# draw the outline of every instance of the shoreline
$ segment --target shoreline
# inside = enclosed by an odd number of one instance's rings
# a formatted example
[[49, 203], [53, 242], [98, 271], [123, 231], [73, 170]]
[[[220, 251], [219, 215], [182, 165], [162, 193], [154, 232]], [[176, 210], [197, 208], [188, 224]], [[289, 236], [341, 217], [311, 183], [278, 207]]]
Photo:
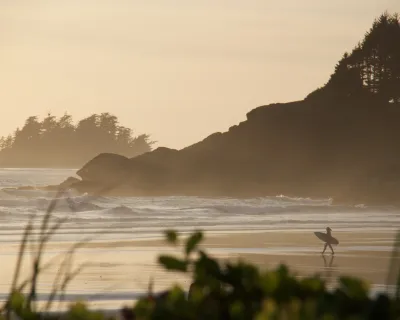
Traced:
[[[319, 273], [329, 286], [335, 285], [338, 277], [344, 275], [356, 276], [369, 282], [374, 292], [385, 291], [386, 285], [393, 285], [396, 279], [390, 279], [387, 284], [388, 273], [395, 233], [334, 231], [333, 235], [339, 239], [341, 245], [333, 247], [336, 253], [333, 257], [328, 253], [321, 257], [322, 243], [312, 233], [297, 230], [284, 232], [220, 233], [219, 235], [205, 232], [205, 240], [201, 245], [209, 254], [218, 258], [222, 261], [242, 259], [256, 265], [261, 269], [275, 268], [282, 263], [286, 264], [290, 270], [300, 277]], [[188, 276], [161, 270], [157, 263], [158, 254], [167, 254], [180, 255], [180, 248], [167, 245], [162, 239], [147, 240], [101, 241], [84, 244], [76, 253], [74, 259], [74, 267], [87, 263], [87, 267], [72, 281], [67, 291], [69, 299], [61, 305], [65, 308], [75, 297], [87, 301], [90, 309], [112, 309], [116, 310], [125, 305], [131, 305], [136, 295], [146, 292], [149, 281], [153, 278], [155, 292], [164, 290], [175, 283], [180, 283], [186, 291], [190, 284]], [[17, 244], [7, 244], [1, 248], [2, 268], [0, 272], [0, 292], [4, 294], [8, 291], [16, 260]], [[55, 263], [51, 268], [40, 277], [39, 292], [43, 298], [51, 291], [51, 285], [57, 272], [59, 263]], [[58, 255], [62, 256], [70, 247], [72, 243], [50, 242], [43, 257], [45, 263]], [[29, 251], [23, 263], [22, 273], [25, 277], [29, 273], [31, 260]]]

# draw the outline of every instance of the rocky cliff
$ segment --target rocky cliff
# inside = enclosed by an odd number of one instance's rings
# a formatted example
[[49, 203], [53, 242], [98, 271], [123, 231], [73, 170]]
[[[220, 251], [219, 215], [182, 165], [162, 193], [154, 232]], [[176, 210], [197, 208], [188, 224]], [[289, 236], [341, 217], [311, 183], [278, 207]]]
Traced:
[[184, 195], [245, 197], [284, 194], [289, 196], [310, 197], [332, 197], [340, 202], [379, 204], [399, 204], [400, 191], [400, 22], [397, 15], [385, 13], [375, 21], [363, 39], [350, 54], [345, 53], [337, 65], [327, 84], [311, 93], [307, 98], [301, 101], [259, 107], [249, 112], [245, 121], [230, 128], [228, 132], [213, 134], [204, 140], [179, 151], [161, 148], [131, 159], [109, 154], [101, 154], [85, 165], [78, 173], [82, 180], [71, 185], [80, 191], [95, 192], [103, 191], [134, 195]]
[[284, 104], [274, 104], [257, 108], [248, 113], [246, 121], [232, 127], [226, 132], [213, 134], [202, 141], [179, 151], [165, 148], [159, 148], [151, 152], [130, 159], [112, 154], [101, 154], [89, 162], [77, 173], [82, 180], [71, 185], [80, 192], [98, 192], [102, 190], [116, 194], [145, 195], [181, 195], [246, 197], [282, 194], [309, 197], [332, 197], [342, 202], [363, 203], [395, 203], [400, 190], [400, 107], [391, 103], [384, 104], [371, 100], [364, 101], [361, 107], [352, 100], [326, 101], [308, 99]]

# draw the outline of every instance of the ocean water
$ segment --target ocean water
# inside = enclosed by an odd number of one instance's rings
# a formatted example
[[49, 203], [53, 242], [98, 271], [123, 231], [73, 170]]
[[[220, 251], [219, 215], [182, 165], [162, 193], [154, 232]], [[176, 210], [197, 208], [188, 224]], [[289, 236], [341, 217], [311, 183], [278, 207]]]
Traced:
[[[210, 232], [248, 232], [264, 230], [322, 230], [328, 225], [334, 230], [346, 230], [395, 231], [400, 228], [400, 210], [389, 206], [371, 207], [361, 204], [354, 206], [332, 205], [331, 199], [315, 199], [291, 198], [281, 195], [248, 199], [185, 197], [91, 197], [87, 195], [78, 195], [69, 192], [58, 199], [53, 215], [54, 219], [66, 219], [61, 229], [55, 236], [55, 241], [78, 241], [87, 236], [92, 236], [94, 240], [128, 240], [159, 237], [166, 228], [172, 228], [183, 232], [201, 228]], [[49, 204], [55, 197], [55, 193], [38, 190], [17, 190], [11, 189], [21, 186], [41, 186], [58, 183], [75, 174], [76, 169], [0, 169], [0, 242], [20, 242], [24, 226], [32, 216], [39, 222]]]
[[[367, 206], [360, 204], [353, 206], [333, 205], [331, 199], [315, 199], [293, 198], [280, 195], [247, 199], [189, 197], [93, 197], [86, 195], [77, 195], [71, 191], [58, 198], [52, 217], [53, 221], [66, 219], [53, 238], [51, 243], [63, 246], [88, 238], [93, 242], [106, 243], [143, 239], [152, 239], [162, 237], [162, 230], [173, 229], [183, 232], [199, 229], [205, 230], [208, 234], [217, 233], [249, 233], [263, 231], [279, 232], [284, 231], [302, 231], [306, 232], [323, 231], [327, 225], [335, 231], [358, 231], [374, 233], [378, 235], [391, 234], [400, 229], [400, 209], [390, 206]], [[127, 246], [115, 248], [111, 246], [94, 247], [84, 250], [83, 256], [99, 264], [96, 268], [84, 273], [76, 285], [72, 285], [65, 297], [66, 302], [81, 299], [92, 301], [94, 306], [101, 308], [115, 308], [145, 292], [148, 279], [155, 267], [154, 257], [160, 248], [136, 248]], [[15, 190], [21, 186], [42, 186], [59, 183], [68, 177], [75, 175], [76, 169], [0, 169], [0, 258], [4, 261], [8, 259], [16, 259], [18, 244], [22, 238], [23, 230], [32, 217], [37, 228], [47, 208], [56, 195], [55, 192], [48, 192], [37, 189], [29, 190]], [[283, 243], [281, 246], [266, 247], [212, 248], [211, 251], [217, 254], [253, 255], [259, 256], [273, 254], [291, 254], [315, 257], [319, 243], [314, 247], [292, 247]], [[385, 237], [380, 240], [375, 236], [373, 244], [367, 239], [365, 243], [341, 244], [339, 248], [342, 257], [365, 251], [366, 256], [376, 251], [377, 258], [384, 252], [389, 253], [392, 249], [390, 239]], [[0, 271], [0, 301], [6, 298], [13, 268]], [[40, 299], [46, 300], [51, 289], [54, 273], [40, 283]], [[304, 265], [300, 260], [298, 268], [315, 269], [314, 261]], [[60, 252], [56, 245], [47, 250], [49, 257]], [[158, 277], [157, 283], [166, 284], [170, 279], [165, 275]], [[378, 290], [384, 283], [374, 283], [374, 290]], [[349, 272], [356, 272], [358, 267], [354, 266]], [[317, 262], [323, 265], [324, 261]]]

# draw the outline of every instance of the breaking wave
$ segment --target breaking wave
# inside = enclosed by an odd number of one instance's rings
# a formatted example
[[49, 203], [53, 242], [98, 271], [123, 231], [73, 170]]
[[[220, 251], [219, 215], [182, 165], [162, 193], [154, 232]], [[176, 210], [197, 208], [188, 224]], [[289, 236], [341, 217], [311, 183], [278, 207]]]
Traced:
[[[362, 205], [350, 206], [332, 205], [332, 199], [315, 199], [290, 197], [283, 195], [245, 199], [186, 197], [94, 197], [69, 193], [58, 198], [53, 214], [54, 218], [66, 218], [67, 220], [57, 235], [58, 241], [75, 241], [84, 236], [96, 234], [105, 239], [130, 239], [146, 236], [160, 236], [163, 229], [170, 228], [186, 231], [200, 228], [212, 232], [242, 230], [324, 229], [328, 223], [331, 228], [368, 228], [391, 229], [400, 227], [400, 215], [397, 209], [389, 207], [371, 207]], [[17, 189], [18, 185], [28, 185], [35, 171], [26, 170], [30, 180], [24, 180], [20, 174], [17, 180], [13, 181], [10, 171], [6, 182], [0, 180], [0, 186], [7, 187], [0, 190], [0, 241], [19, 241], [24, 227], [32, 215], [42, 216], [56, 195], [56, 192], [49, 192], [38, 189], [26, 190]], [[52, 171], [51, 180], [42, 183], [54, 182], [56, 171]], [[385, 212], [385, 220], [382, 219], [382, 212]], [[64, 180], [59, 176], [59, 181]]]

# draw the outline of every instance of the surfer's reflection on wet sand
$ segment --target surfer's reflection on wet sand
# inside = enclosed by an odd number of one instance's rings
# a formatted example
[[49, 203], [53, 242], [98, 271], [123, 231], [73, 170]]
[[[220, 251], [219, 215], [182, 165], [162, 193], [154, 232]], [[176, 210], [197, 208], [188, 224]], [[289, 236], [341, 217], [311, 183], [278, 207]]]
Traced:
[[337, 265], [333, 266], [334, 256], [335, 255], [331, 255], [329, 261], [329, 265], [325, 256], [326, 255], [321, 255], [324, 261], [324, 265], [322, 275], [323, 279], [325, 280], [327, 284], [330, 284], [333, 280], [333, 276], [336, 266]]

